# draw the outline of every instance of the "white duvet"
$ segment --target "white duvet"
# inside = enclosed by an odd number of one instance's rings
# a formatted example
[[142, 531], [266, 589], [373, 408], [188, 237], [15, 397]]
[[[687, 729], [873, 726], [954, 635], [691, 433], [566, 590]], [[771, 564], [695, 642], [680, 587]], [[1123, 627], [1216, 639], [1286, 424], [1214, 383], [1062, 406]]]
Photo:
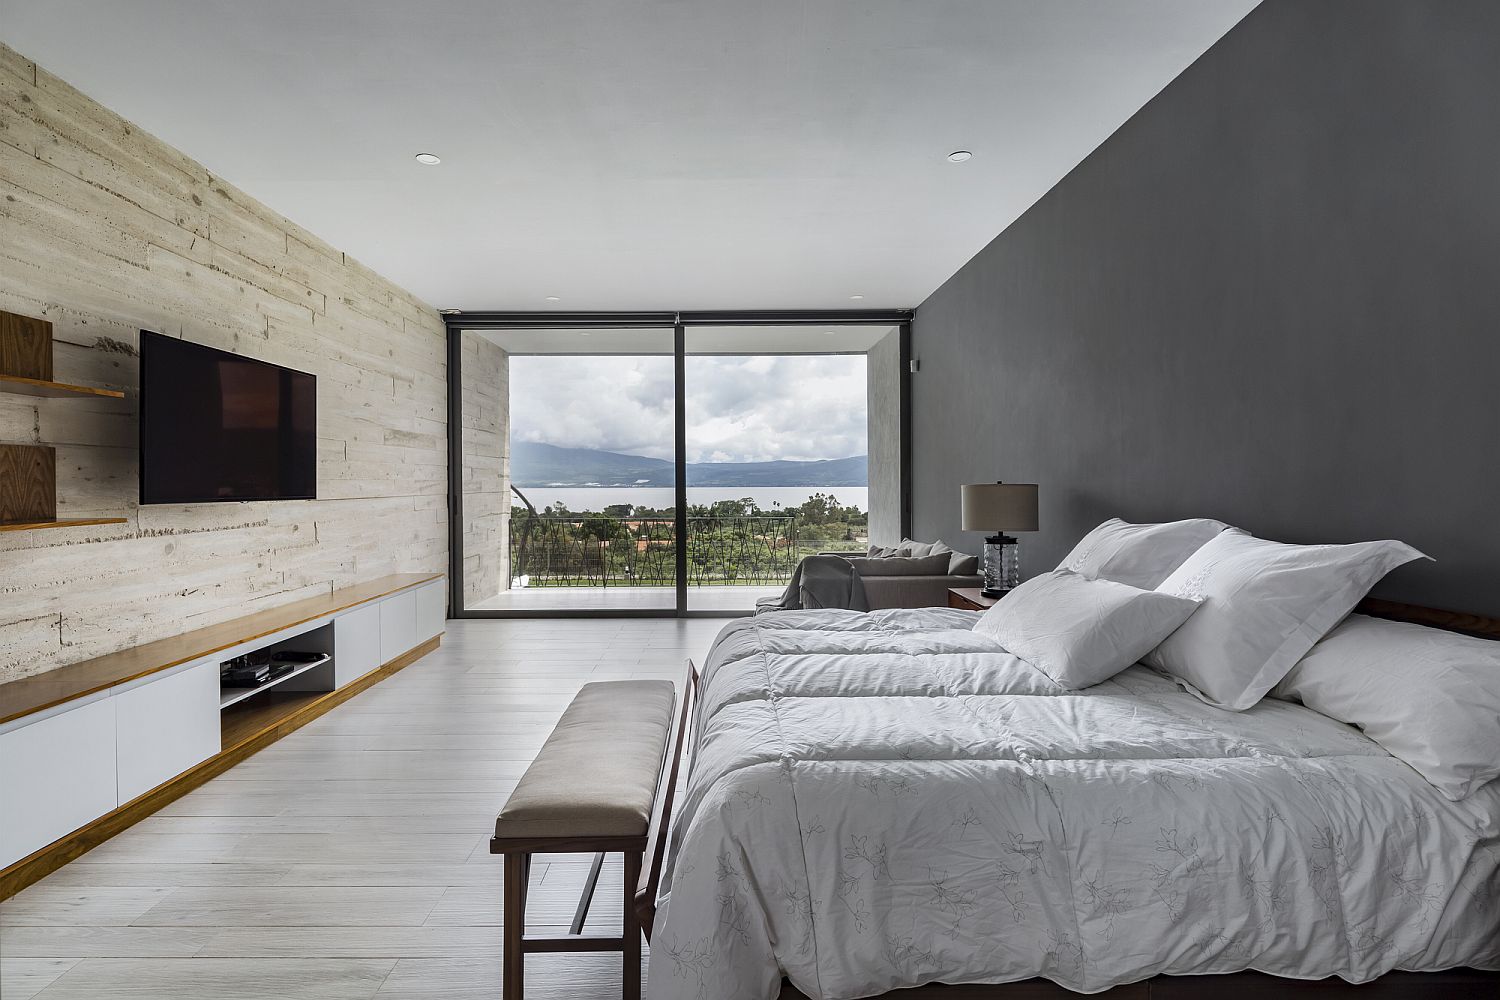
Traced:
[[722, 632], [703, 670], [696, 756], [677, 820], [651, 946], [649, 988], [651, 1000], [772, 1000], [784, 975], [812, 998], [857, 998], [924, 983], [1003, 982], [1041, 976], [1076, 991], [1093, 992], [1158, 974], [1203, 974], [1252, 969], [1299, 978], [1369, 979], [1392, 969], [1500, 968], [1500, 781], [1452, 803], [1359, 732], [1294, 704], [1268, 700], [1243, 713], [1214, 709], [1142, 666], [1085, 691], [1069, 692], [971, 629], [973, 613], [934, 609], [863, 614], [843, 611], [784, 612], [736, 622]]

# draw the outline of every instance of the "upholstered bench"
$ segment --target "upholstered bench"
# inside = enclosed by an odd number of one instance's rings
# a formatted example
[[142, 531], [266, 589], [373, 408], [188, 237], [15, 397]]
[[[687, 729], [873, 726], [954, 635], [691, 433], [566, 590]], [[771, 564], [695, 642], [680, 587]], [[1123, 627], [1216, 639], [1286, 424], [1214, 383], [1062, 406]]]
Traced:
[[[644, 912], [649, 923], [670, 814], [670, 800], [681, 758], [695, 676], [689, 663], [679, 699], [670, 680], [630, 680], [586, 684], [570, 704], [498, 815], [490, 853], [504, 855], [503, 1000], [523, 1000], [524, 956], [530, 953], [582, 951], [622, 951], [624, 999], [639, 1000], [642, 924], [637, 905], [637, 893], [645, 893]], [[568, 934], [550, 938], [525, 934], [525, 908], [531, 858], [536, 853], [591, 853], [595, 856]], [[622, 853], [625, 879], [623, 932], [619, 937], [583, 935], [582, 931], [606, 853]], [[650, 878], [642, 881], [642, 860], [649, 848], [652, 855]]]

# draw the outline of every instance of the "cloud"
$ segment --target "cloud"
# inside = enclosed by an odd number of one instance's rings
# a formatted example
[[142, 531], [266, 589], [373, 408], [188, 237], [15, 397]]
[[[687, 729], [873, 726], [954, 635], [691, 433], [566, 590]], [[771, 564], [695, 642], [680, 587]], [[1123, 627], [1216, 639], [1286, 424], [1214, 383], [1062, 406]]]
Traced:
[[[689, 356], [686, 360], [687, 394], [687, 449], [689, 462], [744, 462], [833, 459], [863, 454], [867, 451], [866, 396], [866, 359], [863, 355]], [[674, 417], [673, 358], [660, 356], [596, 357], [576, 356], [518, 356], [510, 359], [511, 439], [672, 459]]]

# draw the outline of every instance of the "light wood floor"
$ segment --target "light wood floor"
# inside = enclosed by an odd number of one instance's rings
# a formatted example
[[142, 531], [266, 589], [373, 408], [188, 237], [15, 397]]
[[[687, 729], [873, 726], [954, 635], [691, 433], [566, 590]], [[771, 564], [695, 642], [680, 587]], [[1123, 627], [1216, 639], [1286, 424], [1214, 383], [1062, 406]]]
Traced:
[[[452, 621], [440, 649], [0, 905], [0, 999], [109, 1000], [120, 998], [180, 1000], [499, 1000], [501, 862], [486, 851], [494, 816], [574, 692], [588, 680], [634, 677], [677, 678], [686, 656], [699, 662], [725, 620]], [[527, 1000], [592, 1000], [619, 997], [618, 956], [529, 956]], [[539, 857], [534, 865], [528, 918], [538, 931], [566, 929], [586, 871], [587, 857]], [[618, 932], [621, 875], [617, 860], [602, 880], [588, 927]]]

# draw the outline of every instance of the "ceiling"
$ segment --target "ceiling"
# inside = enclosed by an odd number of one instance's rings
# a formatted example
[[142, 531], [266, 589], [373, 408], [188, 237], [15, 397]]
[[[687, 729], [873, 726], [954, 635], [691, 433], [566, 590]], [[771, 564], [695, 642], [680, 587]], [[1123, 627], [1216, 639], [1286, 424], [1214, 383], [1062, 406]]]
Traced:
[[[863, 354], [897, 330], [891, 325], [766, 326], [754, 325], [718, 326], [696, 325], [685, 329], [685, 352], [691, 355], [724, 355]], [[502, 347], [512, 355], [670, 355], [674, 353], [674, 330], [670, 327], [659, 329], [512, 329], [469, 331]]]
[[[388, 0], [2, 0], [5, 43], [436, 307], [528, 310], [914, 307], [1256, 5], [1252, 0]], [[441, 155], [441, 166], [420, 166], [412, 157], [423, 150]], [[974, 152], [967, 164], [947, 162], [957, 148]]]

